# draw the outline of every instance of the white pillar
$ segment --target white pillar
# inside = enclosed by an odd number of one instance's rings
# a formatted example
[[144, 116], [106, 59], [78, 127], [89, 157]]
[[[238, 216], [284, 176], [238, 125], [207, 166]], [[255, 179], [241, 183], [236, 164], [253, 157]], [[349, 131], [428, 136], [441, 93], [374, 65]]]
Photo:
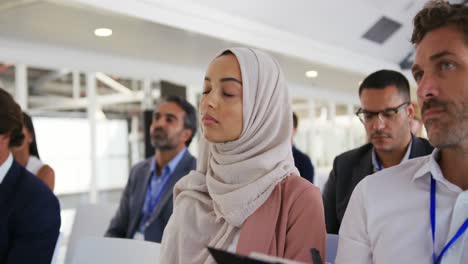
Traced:
[[18, 104], [19, 104], [23, 111], [26, 111], [28, 108], [28, 94], [27, 73], [27, 68], [25, 64], [16, 64], [15, 67], [15, 99]]
[[91, 172], [89, 194], [90, 203], [98, 203], [97, 173], [97, 168], [96, 163], [97, 159], [96, 146], [96, 112], [97, 108], [96, 87], [96, 80], [95, 73], [86, 73], [86, 84], [88, 101], [88, 105], [87, 110], [90, 129], [90, 174]]
[[314, 143], [314, 138], [316, 134], [316, 113], [315, 115], [316, 106], [315, 102], [312, 98], [312, 100], [309, 100], [308, 104], [309, 120], [310, 124], [307, 139], [308, 140], [307, 145], [307, 152], [312, 160], [313, 164], [317, 164], [316, 155], [315, 155], [313, 143]]
[[143, 80], [143, 88], [142, 88], [144, 96], [142, 100], [142, 110], [146, 110], [153, 109], [153, 101], [151, 84], [151, 80], [147, 78]]
[[327, 119], [333, 123], [334, 125], [336, 118], [336, 104], [333, 102], [329, 102], [328, 104]]
[[136, 164], [136, 163], [140, 161], [139, 137], [139, 130], [138, 132], [139, 124], [139, 116], [137, 115], [133, 115], [131, 119], [131, 131], [129, 136], [131, 149], [131, 164], [132, 166]]
[[80, 98], [81, 83], [80, 82], [80, 75], [78, 71], [73, 71], [72, 74], [72, 85], [73, 91], [72, 89], [73, 95], [73, 99], [75, 99], [75, 100]]

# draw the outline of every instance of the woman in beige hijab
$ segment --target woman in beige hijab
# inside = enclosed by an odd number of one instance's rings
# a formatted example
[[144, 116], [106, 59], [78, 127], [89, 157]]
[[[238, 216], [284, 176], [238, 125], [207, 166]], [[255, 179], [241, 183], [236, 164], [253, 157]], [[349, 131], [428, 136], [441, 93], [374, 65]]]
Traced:
[[245, 255], [255, 252], [311, 263], [310, 248], [317, 248], [324, 257], [326, 235], [322, 200], [319, 189], [299, 176], [294, 164], [290, 139], [292, 131], [292, 111], [288, 90], [279, 65], [273, 58], [264, 52], [247, 48], [231, 48], [221, 53], [210, 63], [205, 77], [203, 94], [199, 108], [203, 134], [201, 138], [197, 169], [180, 180], [176, 185], [174, 191], [174, 211], [163, 236], [161, 251], [161, 263], [214, 263], [206, 248], [208, 246], [227, 250]]

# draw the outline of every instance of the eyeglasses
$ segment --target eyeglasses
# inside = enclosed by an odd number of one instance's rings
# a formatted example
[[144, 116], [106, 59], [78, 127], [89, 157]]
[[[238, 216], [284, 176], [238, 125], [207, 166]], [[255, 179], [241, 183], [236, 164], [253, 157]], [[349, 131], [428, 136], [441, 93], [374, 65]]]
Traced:
[[360, 120], [363, 124], [367, 124], [372, 122], [374, 121], [376, 116], [378, 116], [381, 121], [383, 122], [387, 120], [394, 120], [398, 112], [402, 109], [409, 105], [409, 102], [405, 102], [400, 105], [396, 107], [392, 108], [388, 108], [384, 110], [375, 112], [371, 111], [368, 111], [361, 108], [360, 107], [356, 113], [356, 114]]

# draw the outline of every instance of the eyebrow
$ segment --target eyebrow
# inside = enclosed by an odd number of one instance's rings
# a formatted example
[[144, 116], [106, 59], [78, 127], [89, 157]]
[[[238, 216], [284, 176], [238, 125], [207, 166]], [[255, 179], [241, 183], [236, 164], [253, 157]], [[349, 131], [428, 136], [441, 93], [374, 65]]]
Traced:
[[[170, 113], [166, 114], [162, 115], [162, 116], [169, 117], [173, 118], [177, 120], [178, 119], [176, 115]], [[161, 114], [160, 112], [155, 112], [154, 115], [155, 118], [157, 115], [161, 116]]]
[[[454, 53], [447, 50], [445, 50], [440, 52], [439, 52], [430, 56], [429, 59], [432, 61], [436, 60], [445, 56], [452, 56], [456, 55]], [[419, 65], [415, 64], [411, 67], [411, 71], [414, 73], [418, 68], [419, 70]]]
[[[242, 85], [242, 81], [239, 80], [233, 77], [228, 77], [220, 79], [221, 82], [227, 82], [231, 81], [236, 82]], [[206, 76], [204, 79], [206, 81], [211, 81], [211, 79], [210, 78]]]
[[440, 58], [445, 56], [452, 55], [452, 56], [455, 55], [455, 54], [449, 51], [445, 50], [443, 51], [442, 51], [430, 56], [430, 60], [432, 60], [432, 61]]

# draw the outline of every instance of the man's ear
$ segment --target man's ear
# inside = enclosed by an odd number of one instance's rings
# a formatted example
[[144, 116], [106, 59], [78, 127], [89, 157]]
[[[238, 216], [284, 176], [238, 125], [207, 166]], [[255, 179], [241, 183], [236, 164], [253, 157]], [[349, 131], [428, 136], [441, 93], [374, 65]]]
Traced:
[[190, 139], [192, 137], [193, 133], [194, 132], [190, 129], [185, 129], [182, 131], [182, 135], [184, 142], [184, 143], [188, 141], [188, 139]]
[[410, 102], [407, 107], [408, 114], [408, 118], [411, 120], [414, 119], [415, 113], [415, 108], [418, 108], [416, 107], [414, 102]]

